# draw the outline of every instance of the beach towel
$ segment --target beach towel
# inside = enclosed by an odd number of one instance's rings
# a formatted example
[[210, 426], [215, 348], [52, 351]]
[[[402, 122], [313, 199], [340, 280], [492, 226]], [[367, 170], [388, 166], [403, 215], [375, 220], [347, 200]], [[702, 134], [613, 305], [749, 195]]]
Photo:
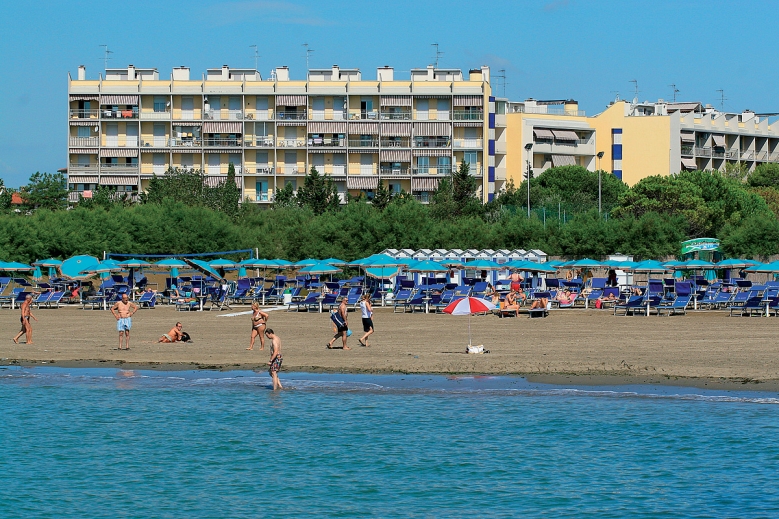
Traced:
[[336, 310], [332, 310], [330, 315], [331, 319], [335, 324], [338, 331], [345, 331], [348, 329], [344, 320], [340, 313]]

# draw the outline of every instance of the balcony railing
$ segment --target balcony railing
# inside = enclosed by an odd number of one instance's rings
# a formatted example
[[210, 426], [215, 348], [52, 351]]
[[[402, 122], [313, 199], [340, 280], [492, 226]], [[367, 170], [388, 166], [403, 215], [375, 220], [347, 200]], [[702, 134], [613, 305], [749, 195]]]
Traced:
[[153, 147], [157, 148], [162, 147], [168, 147], [171, 140], [166, 137], [162, 136], [155, 136], [157, 137], [152, 137], [148, 139], [141, 139], [141, 147]]
[[350, 175], [376, 175], [378, 172], [378, 167], [375, 165], [354, 165], [349, 168], [348, 173]]
[[578, 116], [583, 117], [585, 116], [585, 111], [553, 107], [545, 105], [543, 106], [529, 107], [521, 105], [517, 105], [513, 113], [545, 114]]
[[251, 147], [270, 148], [274, 147], [274, 140], [272, 136], [256, 136], [254, 137], [247, 137], [244, 143], [246, 147]]
[[277, 114], [277, 120], [307, 120], [307, 113], [303, 111], [278, 111]]
[[137, 136], [104, 136], [102, 142], [102, 146], [109, 147], [138, 147], [139, 139]]
[[[438, 166], [419, 166], [412, 169], [412, 175], [448, 175], [457, 172], [459, 167], [450, 165], [440, 165]], [[480, 165], [471, 165], [470, 167], [469, 174], [475, 177], [483, 177], [483, 167]]]
[[421, 203], [426, 204], [430, 203], [433, 194], [427, 191], [421, 191], [420, 194], [413, 194], [414, 199]]
[[100, 137], [69, 137], [69, 145], [75, 147], [95, 147], [99, 146]]
[[172, 113], [173, 117], [173, 120], [200, 120], [202, 115], [202, 110], [198, 108], [198, 109], [185, 110], [181, 109], [174, 109]]
[[456, 148], [479, 148], [479, 149], [483, 148], [483, 139], [453, 139], [453, 146]]
[[411, 120], [412, 116], [411, 111], [393, 112], [385, 112], [383, 110], [380, 114], [380, 119], [385, 120]]
[[225, 109], [212, 109], [204, 112], [204, 119], [213, 120], [243, 120], [243, 110]]
[[315, 121], [327, 121], [325, 120], [342, 121], [348, 119], [348, 112], [345, 110], [337, 110], [315, 111], [311, 110], [309, 115], [309, 119]]
[[380, 170], [380, 176], [385, 177], [407, 177], [411, 175], [411, 168], [391, 168], [381, 167]]
[[68, 167], [68, 174], [81, 173], [97, 173], [98, 169], [98, 164], [96, 163], [88, 164], [70, 163]]
[[358, 139], [354, 140], [350, 139], [349, 142], [349, 147], [361, 147], [365, 148], [378, 147], [378, 139]]
[[430, 138], [418, 137], [414, 139], [413, 147], [418, 148], [442, 148], [449, 147], [451, 143], [450, 139], [446, 138]]
[[138, 174], [139, 170], [139, 164], [113, 163], [101, 163], [100, 168], [102, 172], [119, 173], [123, 173]]
[[119, 110], [105, 109], [101, 109], [101, 117], [104, 119], [138, 119], [138, 111], [137, 107], [134, 107], [130, 109]]
[[301, 174], [305, 174], [305, 167], [296, 165], [286, 165], [286, 164], [278, 167], [279, 174], [292, 175]]
[[246, 110], [245, 115], [245, 120], [266, 121], [273, 120], [273, 109], [266, 109], [264, 110]]
[[170, 147], [202, 147], [202, 141], [198, 138], [192, 138], [186, 137], [188, 138], [174, 138], [170, 139]]
[[75, 119], [98, 119], [100, 111], [96, 109], [85, 110], [81, 109], [70, 109], [70, 118]]
[[[715, 158], [739, 158], [739, 152], [736, 150], [725, 150], [721, 148], [705, 147], [701, 147], [695, 146], [693, 150], [695, 156]], [[743, 160], [753, 160], [754, 152], [742, 152], [740, 158]], [[745, 155], [750, 153], [750, 156]]]
[[273, 166], [265, 165], [259, 165], [254, 168], [256, 174], [271, 175], [275, 172]]
[[243, 139], [239, 138], [209, 138], [207, 137], [203, 139], [203, 143], [204, 147], [241, 147]]
[[310, 137], [308, 139], [308, 147], [346, 147], [346, 139], [342, 138], [323, 137], [325, 138], [318, 137], [314, 138]]
[[378, 110], [349, 110], [349, 120], [377, 120], [379, 114]]
[[455, 121], [482, 121], [484, 117], [483, 110], [474, 111], [468, 110], [454, 110], [452, 113], [452, 119]]
[[305, 147], [307, 142], [303, 139], [277, 139], [277, 146], [280, 147], [292, 148], [301, 147]]
[[681, 155], [690, 157], [693, 156], [694, 152], [694, 147], [692, 146], [682, 146], [681, 149]]
[[341, 165], [337, 164], [335, 165], [330, 165], [322, 167], [323, 166], [316, 166], [319, 172], [324, 174], [328, 174], [332, 176], [346, 176], [346, 165]]
[[145, 110], [140, 111], [140, 120], [171, 120], [171, 113], [169, 110], [161, 111]]
[[410, 138], [405, 137], [396, 139], [381, 138], [381, 146], [384, 148], [407, 148], [411, 147], [411, 142]]

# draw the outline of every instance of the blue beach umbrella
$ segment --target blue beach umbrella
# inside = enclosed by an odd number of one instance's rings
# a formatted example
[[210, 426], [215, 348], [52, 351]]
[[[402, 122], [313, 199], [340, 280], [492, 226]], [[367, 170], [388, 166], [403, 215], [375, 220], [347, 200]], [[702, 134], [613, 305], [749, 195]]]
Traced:
[[39, 260], [33, 263], [32, 265], [42, 267], [58, 267], [62, 265], [63, 261], [53, 258], [47, 258], [49, 259]]
[[32, 274], [32, 277], [36, 279], [39, 279], [43, 277], [43, 275], [40, 267], [39, 266], [35, 268]]
[[406, 270], [410, 272], [447, 272], [448, 268], [434, 261], [430, 260], [422, 260], [408, 266]]
[[237, 265], [235, 262], [221, 258], [215, 260], [207, 262], [211, 267], [215, 269], [226, 269], [233, 268]]
[[185, 260], [189, 266], [193, 267], [200, 272], [219, 280], [223, 279], [221, 275], [215, 270], [206, 262], [201, 260], [191, 259], [185, 259]]
[[300, 268], [299, 273], [302, 274], [314, 275], [325, 274], [332, 274], [337, 273], [342, 271], [341, 269], [335, 266], [327, 264], [328, 263], [319, 262], [318, 263]]
[[774, 261], [769, 263], [759, 265], [755, 265], [751, 267], [745, 269], [746, 272], [763, 273], [779, 273], [779, 261]]
[[91, 267], [98, 265], [100, 262], [96, 257], [85, 255], [80, 255], [64, 260], [60, 267], [61, 274], [65, 277], [74, 279], [83, 277], [85, 276], [81, 272]]
[[291, 268], [294, 264], [290, 261], [282, 259], [274, 259], [275, 265], [270, 268], [274, 268], [281, 269]]
[[174, 258], [167, 258], [154, 263], [153, 266], [163, 268], [187, 268], [189, 265], [184, 261], [180, 259]]
[[754, 266], [761, 263], [753, 260], [734, 258], [726, 259], [716, 263], [716, 269], [739, 269]]
[[370, 256], [364, 264], [363, 262], [363, 266], [372, 267], [394, 267], [402, 265], [398, 260], [388, 255], [384, 254], [375, 254], [377, 255]]
[[152, 263], [141, 259], [133, 258], [131, 259], [125, 260], [118, 262], [119, 266], [130, 269], [137, 269], [151, 267]]
[[343, 260], [336, 258], [331, 258], [333, 257], [322, 260], [322, 262], [333, 265], [338, 266], [343, 266], [347, 264], [345, 263], [348, 263]]
[[603, 268], [603, 263], [589, 258], [586, 258], [572, 262], [567, 265], [569, 267], [586, 269], [599, 268]]
[[33, 266], [18, 262], [3, 262], [0, 266], [0, 270], [12, 272], [27, 272], [32, 271], [36, 268]]
[[311, 258], [307, 258], [305, 259], [304, 259], [294, 263], [295, 268], [296, 267], [306, 267], [314, 265], [321, 263], [325, 263], [330, 264], [326, 262], [322, 262], [319, 260]]
[[477, 259], [476, 260], [465, 262], [465, 268], [476, 270], [499, 270], [505, 267], [491, 260]]

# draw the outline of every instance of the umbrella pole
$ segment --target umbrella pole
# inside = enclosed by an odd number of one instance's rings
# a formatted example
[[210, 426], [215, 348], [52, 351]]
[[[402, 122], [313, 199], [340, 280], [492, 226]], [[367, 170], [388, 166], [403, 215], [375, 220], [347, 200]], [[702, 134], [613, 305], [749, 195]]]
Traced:
[[471, 331], [471, 313], [469, 313], [468, 327], [469, 329], [469, 346], [473, 345], [472, 344]]

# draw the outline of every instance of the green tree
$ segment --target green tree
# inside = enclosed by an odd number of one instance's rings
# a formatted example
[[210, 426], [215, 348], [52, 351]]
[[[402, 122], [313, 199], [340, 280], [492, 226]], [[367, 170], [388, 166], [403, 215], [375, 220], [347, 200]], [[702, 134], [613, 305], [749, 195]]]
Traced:
[[231, 161], [228, 165], [227, 179], [214, 189], [216, 196], [215, 205], [214, 209], [219, 210], [224, 213], [233, 218], [237, 216], [240, 208], [241, 190], [237, 185], [234, 165]]
[[372, 200], [371, 201], [372, 206], [380, 210], [384, 210], [388, 206], [392, 199], [392, 196], [390, 192], [384, 185], [382, 179], [379, 179], [376, 191]]
[[146, 192], [141, 194], [140, 198], [142, 203], [161, 204], [166, 197], [189, 206], [208, 206], [207, 188], [204, 176], [200, 170], [190, 169], [168, 168], [164, 175], [160, 176], [155, 175], [150, 181]]
[[272, 206], [273, 209], [289, 208], [297, 205], [296, 197], [292, 183], [287, 183], [283, 188], [279, 189], [277, 188], [274, 194]]
[[335, 184], [329, 175], [320, 175], [316, 168], [312, 166], [304, 181], [304, 185], [298, 189], [297, 198], [299, 204], [303, 207], [309, 208], [313, 213], [318, 215], [328, 211], [338, 211], [340, 204], [340, 199]]
[[21, 189], [21, 194], [26, 206], [33, 208], [37, 208], [53, 210], [65, 209], [68, 205], [68, 198], [67, 181], [65, 177], [62, 173], [57, 173], [53, 174], [37, 172], [30, 176], [29, 183]]
[[10, 208], [12, 198], [13, 190], [5, 187], [3, 179], [0, 179], [0, 210], [4, 211]]
[[756, 187], [764, 187], [779, 188], [779, 164], [769, 163], [764, 163], [757, 166], [753, 172], [747, 177], [747, 182], [749, 186]]
[[749, 174], [749, 169], [747, 165], [740, 161], [733, 163], [729, 162], [725, 164], [724, 170], [722, 172], [722, 177], [729, 178], [735, 180], [739, 182], [744, 182]]

